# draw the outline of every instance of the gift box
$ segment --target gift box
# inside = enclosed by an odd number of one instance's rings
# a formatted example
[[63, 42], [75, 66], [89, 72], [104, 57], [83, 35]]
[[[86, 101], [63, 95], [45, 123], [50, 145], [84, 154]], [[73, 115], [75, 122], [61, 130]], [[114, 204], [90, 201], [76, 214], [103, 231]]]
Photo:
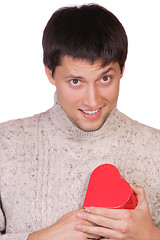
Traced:
[[99, 166], [92, 172], [88, 186], [83, 207], [92, 207], [90, 206], [96, 207], [126, 209], [133, 209], [137, 206], [138, 200], [137, 202], [137, 198], [130, 185], [124, 178], [122, 178], [118, 170], [114, 165], [108, 164], [104, 164]]

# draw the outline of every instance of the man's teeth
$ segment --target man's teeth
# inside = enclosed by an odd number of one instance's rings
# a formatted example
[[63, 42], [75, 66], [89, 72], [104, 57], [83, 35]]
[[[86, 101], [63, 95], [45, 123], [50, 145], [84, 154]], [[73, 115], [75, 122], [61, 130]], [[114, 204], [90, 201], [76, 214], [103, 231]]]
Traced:
[[94, 111], [86, 111], [82, 110], [84, 113], [89, 114], [91, 114], [89, 115], [97, 113], [100, 109], [98, 109]]

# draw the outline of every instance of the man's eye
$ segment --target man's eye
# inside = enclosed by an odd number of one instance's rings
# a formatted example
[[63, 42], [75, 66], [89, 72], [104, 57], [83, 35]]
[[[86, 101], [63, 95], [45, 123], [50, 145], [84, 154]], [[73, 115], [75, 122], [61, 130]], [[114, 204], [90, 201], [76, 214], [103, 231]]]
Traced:
[[101, 78], [101, 81], [105, 83], [106, 82], [107, 83], [111, 81], [111, 77], [107, 76], [105, 76]]
[[72, 85], [79, 85], [80, 83], [81, 82], [77, 79], [73, 79], [70, 81]]

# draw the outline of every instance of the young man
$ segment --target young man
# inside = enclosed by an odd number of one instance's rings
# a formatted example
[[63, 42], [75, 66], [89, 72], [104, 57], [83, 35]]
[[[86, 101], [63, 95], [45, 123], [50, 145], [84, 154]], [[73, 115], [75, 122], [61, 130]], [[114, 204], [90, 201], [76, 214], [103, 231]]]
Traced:
[[[160, 188], [160, 176], [159, 172], [160, 160], [160, 131], [151, 128], [134, 121], [118, 111], [116, 107], [118, 97], [120, 80], [123, 75], [125, 62], [127, 55], [127, 38], [124, 28], [115, 16], [105, 9], [97, 5], [93, 4], [79, 7], [69, 7], [56, 11], [49, 21], [44, 31], [43, 39], [44, 59], [45, 71], [50, 82], [56, 86], [56, 90], [54, 106], [46, 112], [24, 119], [16, 120], [1, 124], [0, 129], [0, 139], [1, 183], [0, 187], [1, 195], [0, 228], [1, 234], [0, 239], [5, 240], [70, 240], [99, 239], [104, 238], [115, 239], [156, 240], [160, 239]], [[119, 169], [121, 175], [130, 183], [135, 183], [139, 185], [131, 185], [138, 198], [138, 205], [134, 210], [122, 209], [111, 209], [90, 207], [85, 209], [82, 208], [89, 179], [91, 172], [98, 166], [105, 163], [111, 163]]]

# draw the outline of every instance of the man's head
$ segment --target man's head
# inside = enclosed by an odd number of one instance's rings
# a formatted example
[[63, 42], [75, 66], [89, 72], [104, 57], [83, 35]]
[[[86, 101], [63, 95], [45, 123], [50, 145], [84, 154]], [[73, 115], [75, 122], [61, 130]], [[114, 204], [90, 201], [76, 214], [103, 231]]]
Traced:
[[119, 83], [124, 71], [124, 66], [127, 55], [127, 37], [124, 28], [115, 16], [99, 5], [92, 4], [79, 7], [71, 7], [60, 9], [53, 14], [44, 31], [43, 39], [44, 61], [46, 73], [51, 83], [56, 86], [59, 101], [63, 109], [68, 117], [75, 126], [85, 131], [95, 131], [101, 128], [112, 110], [116, 105], [119, 92]]

